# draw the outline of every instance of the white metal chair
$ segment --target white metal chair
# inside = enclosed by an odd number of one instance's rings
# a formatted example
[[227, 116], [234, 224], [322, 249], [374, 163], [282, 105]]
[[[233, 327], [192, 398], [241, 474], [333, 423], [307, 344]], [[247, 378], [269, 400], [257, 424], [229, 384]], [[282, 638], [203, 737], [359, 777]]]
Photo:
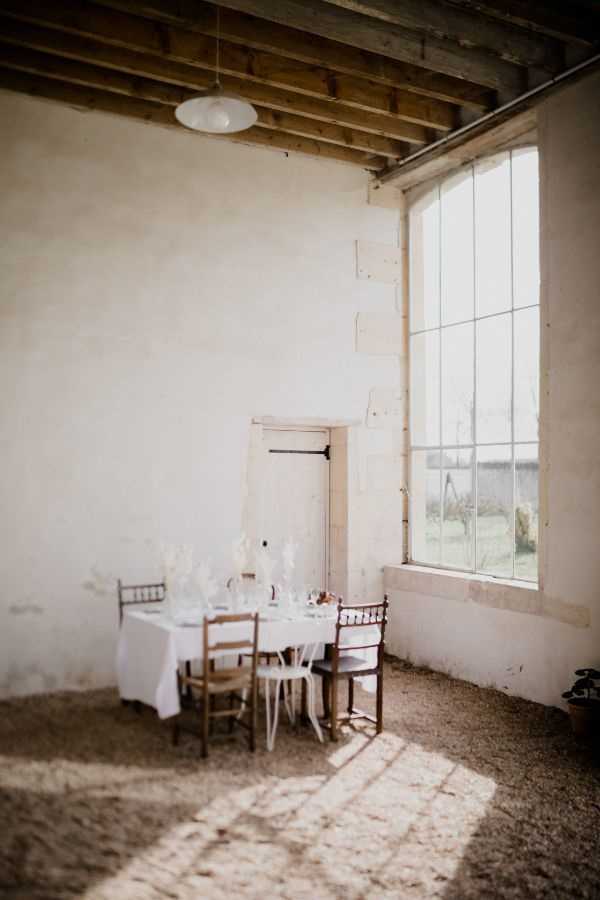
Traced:
[[[281, 651], [276, 652], [280, 664], [274, 665], [258, 665], [257, 670], [257, 677], [265, 680], [265, 693], [267, 736], [267, 750], [272, 751], [274, 747], [279, 713], [279, 701], [282, 684], [284, 701], [289, 720], [294, 725], [296, 715], [295, 692], [295, 684], [300, 681], [305, 681], [307, 694], [307, 713], [319, 740], [323, 743], [323, 735], [315, 712], [315, 684], [311, 669], [318, 643], [292, 649], [292, 663], [287, 663]], [[271, 711], [270, 692], [270, 683], [274, 681], [273, 711]]]

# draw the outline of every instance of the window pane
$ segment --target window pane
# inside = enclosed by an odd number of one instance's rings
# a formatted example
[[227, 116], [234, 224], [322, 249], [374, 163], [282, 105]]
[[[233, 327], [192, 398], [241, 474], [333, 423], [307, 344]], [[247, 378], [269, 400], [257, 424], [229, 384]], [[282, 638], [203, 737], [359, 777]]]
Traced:
[[473, 566], [473, 541], [474, 537], [473, 520], [474, 516], [473, 499], [473, 450], [449, 450], [443, 453], [442, 496], [443, 525], [442, 534], [442, 562], [452, 567], [470, 570]]
[[439, 446], [440, 442], [440, 349], [440, 331], [435, 331], [413, 335], [410, 340], [411, 422], [411, 443], [417, 446]]
[[538, 306], [514, 312], [514, 352], [515, 356], [514, 373], [514, 434], [517, 441], [538, 441], [539, 407], [539, 371], [540, 311]]
[[474, 353], [473, 324], [468, 323], [443, 329], [441, 350], [442, 364], [442, 443], [447, 446], [471, 444], [473, 440]]
[[538, 578], [538, 539], [539, 517], [539, 475], [538, 444], [515, 445], [515, 573], [516, 577], [536, 582]]
[[472, 170], [470, 169], [444, 182], [441, 191], [441, 290], [442, 324], [449, 324], [468, 320], [474, 317], [473, 234], [473, 187]]
[[511, 219], [510, 196], [510, 159], [508, 154], [503, 154], [477, 164], [475, 168], [475, 241], [476, 289], [476, 314], [479, 317], [511, 309]]
[[514, 294], [514, 307], [517, 308], [539, 303], [539, 200], [538, 177], [538, 155], [535, 149], [513, 151], [512, 158], [513, 240]]
[[439, 252], [439, 189], [437, 188], [429, 192], [411, 208], [409, 218], [410, 226], [410, 266], [409, 270], [410, 280], [410, 330], [416, 331], [439, 326], [439, 267], [440, 263]]
[[477, 321], [477, 443], [489, 443], [511, 441], [511, 406], [512, 350], [511, 313]]
[[424, 563], [438, 564], [440, 560], [440, 456], [439, 451], [413, 451], [411, 458], [411, 491], [410, 504], [412, 528], [412, 541], [411, 556], [416, 561]]
[[513, 497], [512, 456], [510, 447], [496, 446], [498, 447], [478, 447], [477, 454], [477, 568], [480, 572], [511, 578], [512, 574], [512, 509]]

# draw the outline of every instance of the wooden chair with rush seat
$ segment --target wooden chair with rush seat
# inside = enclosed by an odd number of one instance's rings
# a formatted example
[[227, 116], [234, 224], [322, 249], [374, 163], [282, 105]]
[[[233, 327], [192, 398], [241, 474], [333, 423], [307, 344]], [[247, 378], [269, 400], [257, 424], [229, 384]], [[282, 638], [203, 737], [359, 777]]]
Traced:
[[[179, 685], [192, 693], [193, 704], [200, 712], [200, 732], [203, 758], [208, 755], [209, 727], [212, 721], [221, 718], [228, 718], [231, 733], [236, 723], [248, 729], [250, 750], [254, 752], [256, 745], [257, 711], [258, 694], [257, 687], [258, 629], [258, 613], [250, 614], [229, 614], [203, 619], [202, 673], [198, 675], [178, 674]], [[224, 655], [236, 657], [244, 653], [250, 655], [251, 665], [220, 668], [214, 666], [215, 659]], [[173, 724], [173, 744], [177, 745], [182, 724], [177, 716]], [[215, 701], [219, 695], [228, 699], [228, 706], [217, 709]], [[247, 714], [249, 721], [243, 721]]]
[[[356, 604], [345, 606], [340, 596], [338, 603], [335, 642], [331, 647], [329, 658], [313, 662], [312, 673], [322, 677], [324, 711], [332, 742], [338, 740], [338, 724], [360, 718], [373, 722], [376, 726], [377, 735], [383, 730], [383, 672], [385, 637], [385, 629], [387, 621], [388, 596], [384, 595], [383, 603]], [[371, 675], [377, 677], [376, 705], [376, 717], [354, 708], [354, 678], [362, 677]], [[357, 629], [370, 628], [372, 634], [375, 625], [379, 633], [376, 640], [367, 637], [360, 644], [350, 643], [345, 640], [347, 629]], [[338, 683], [342, 680], [348, 681], [348, 694], [347, 715], [340, 720], [338, 716]], [[377, 660], [375, 664], [371, 661], [352, 655], [352, 651], [377, 649]]]

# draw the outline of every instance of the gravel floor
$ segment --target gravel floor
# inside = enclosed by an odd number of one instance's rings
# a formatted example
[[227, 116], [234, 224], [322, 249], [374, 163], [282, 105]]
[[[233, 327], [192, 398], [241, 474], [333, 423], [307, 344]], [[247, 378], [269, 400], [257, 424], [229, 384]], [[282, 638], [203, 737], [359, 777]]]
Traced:
[[[140, 714], [120, 706], [115, 692], [65, 693], [0, 703], [0, 897], [28, 900], [190, 898], [371, 898], [468, 900], [472, 898], [600, 898], [600, 766], [589, 749], [575, 745], [564, 714], [426, 671], [391, 662], [386, 669], [384, 733], [375, 739], [369, 726], [346, 731], [338, 744], [319, 744], [311, 730], [295, 731], [282, 720], [274, 753], [264, 750], [264, 731], [256, 755], [248, 753], [242, 736], [213, 743], [208, 761], [200, 760], [198, 742], [190, 735], [172, 749], [168, 726], [147, 709]], [[368, 706], [372, 699], [358, 690], [357, 702]]]

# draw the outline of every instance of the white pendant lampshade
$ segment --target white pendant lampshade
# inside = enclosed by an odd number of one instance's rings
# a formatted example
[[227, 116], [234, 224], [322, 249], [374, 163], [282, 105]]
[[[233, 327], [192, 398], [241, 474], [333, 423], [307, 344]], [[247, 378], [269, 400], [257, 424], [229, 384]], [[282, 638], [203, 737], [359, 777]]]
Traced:
[[252, 126], [257, 120], [257, 113], [251, 104], [234, 94], [225, 91], [221, 86], [219, 77], [220, 9], [216, 7], [216, 42], [215, 83], [211, 88], [201, 92], [178, 105], [175, 111], [175, 116], [180, 123], [191, 129], [209, 133], [222, 134], [233, 133], [245, 130]]
[[211, 133], [235, 133], [251, 127], [257, 121], [257, 113], [251, 104], [233, 94], [224, 91], [220, 84], [216, 83], [212, 88], [185, 101], [176, 108], [175, 115], [179, 122], [190, 129]]

